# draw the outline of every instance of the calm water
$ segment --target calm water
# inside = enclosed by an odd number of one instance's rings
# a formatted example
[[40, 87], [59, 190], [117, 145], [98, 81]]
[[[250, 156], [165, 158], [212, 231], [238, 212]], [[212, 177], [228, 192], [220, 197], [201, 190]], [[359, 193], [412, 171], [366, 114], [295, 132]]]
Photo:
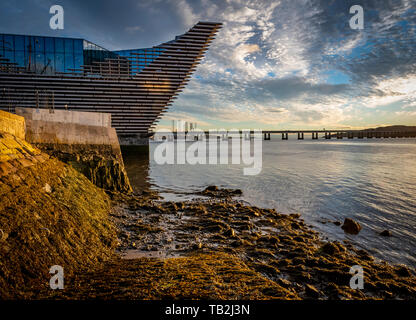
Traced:
[[[133, 186], [137, 189], [150, 187], [159, 191], [169, 200], [184, 198], [179, 193], [199, 191], [209, 185], [216, 185], [229, 188], [238, 188], [244, 190], [242, 199], [253, 205], [271, 208], [283, 213], [300, 213], [304, 219], [322, 233], [324, 237], [334, 240], [350, 240], [356, 245], [367, 250], [378, 258], [396, 263], [404, 263], [416, 268], [416, 139], [308, 141], [300, 141], [294, 140], [284, 141], [272, 136], [272, 141], [263, 141], [263, 169], [258, 176], [244, 176], [242, 169], [245, 165], [159, 165], [151, 158], [157, 143], [150, 143], [150, 157], [133, 152], [124, 153], [127, 170]], [[358, 235], [346, 235], [341, 228], [331, 223], [321, 223], [327, 220], [342, 222], [345, 217], [354, 218], [364, 227]], [[385, 229], [390, 230], [394, 235], [389, 238], [382, 237], [378, 233]]]

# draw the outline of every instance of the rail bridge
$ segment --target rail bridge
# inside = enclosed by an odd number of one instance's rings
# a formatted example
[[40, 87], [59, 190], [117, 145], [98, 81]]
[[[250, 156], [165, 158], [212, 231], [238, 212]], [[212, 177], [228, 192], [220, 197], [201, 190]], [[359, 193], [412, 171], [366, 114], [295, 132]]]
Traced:
[[[289, 134], [297, 136], [297, 140], [302, 140], [306, 139], [306, 135], [310, 134], [311, 140], [318, 140], [319, 138], [327, 140], [334, 139], [355, 139], [353, 138], [362, 139], [366, 138], [369, 139], [374, 138], [378, 139], [383, 138], [416, 138], [416, 131], [382, 131], [365, 129], [367, 130], [340, 130], [333, 129], [329, 130], [262, 130], [261, 132], [264, 140], [271, 140], [271, 135], [281, 135], [281, 140], [289, 140]], [[219, 130], [214, 134], [220, 139], [226, 140], [232, 136], [229, 134], [244, 134], [244, 139], [250, 139], [254, 137], [254, 130], [246, 131], [239, 130], [233, 131]], [[158, 131], [158, 135], [163, 139], [169, 139], [169, 137], [176, 139], [178, 138], [178, 132]], [[194, 140], [199, 140], [203, 134], [207, 137], [213, 132], [209, 131], [194, 131]], [[183, 131], [182, 134], [185, 135], [192, 131]], [[155, 132], [149, 133], [149, 137], [154, 136]]]
[[386, 131], [370, 130], [365, 130], [268, 130], [262, 131], [264, 140], [271, 140], [271, 134], [281, 134], [281, 140], [288, 140], [289, 134], [297, 134], [297, 139], [302, 141], [305, 137], [305, 134], [311, 134], [311, 140], [318, 140], [321, 133], [321, 138], [328, 140], [333, 139], [341, 139], [345, 138], [350, 139], [359, 138], [357, 139], [369, 138], [412, 138], [416, 137], [416, 131]]

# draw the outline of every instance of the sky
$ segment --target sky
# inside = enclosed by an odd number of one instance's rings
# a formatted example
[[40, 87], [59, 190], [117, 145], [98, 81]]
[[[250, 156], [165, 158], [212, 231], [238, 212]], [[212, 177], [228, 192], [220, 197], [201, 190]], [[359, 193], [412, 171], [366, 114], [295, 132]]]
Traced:
[[[177, 35], [183, 34], [199, 21], [223, 22], [223, 26], [191, 80], [160, 122], [161, 127], [171, 127], [171, 120], [183, 120], [197, 123], [200, 128], [298, 129], [345, 128], [351, 129], [398, 124], [416, 125], [416, 0], [363, 1], [335, 0], [285, 0], [277, 1], [255, 0], [118, 0], [59, 1], [39, 0], [2, 0], [0, 6], [0, 33], [8, 33], [75, 37], [84, 38], [111, 50], [150, 47], [173, 39]], [[64, 7], [64, 30], [52, 30], [49, 26], [49, 7], [57, 3]], [[361, 5], [364, 10], [364, 29], [350, 29], [349, 21], [353, 15], [349, 12], [352, 5]]]

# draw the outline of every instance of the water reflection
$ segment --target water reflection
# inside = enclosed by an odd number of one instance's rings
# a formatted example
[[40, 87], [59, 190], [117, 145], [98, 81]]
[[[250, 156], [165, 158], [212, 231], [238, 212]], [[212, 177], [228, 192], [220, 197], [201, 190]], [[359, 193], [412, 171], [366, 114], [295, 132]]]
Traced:
[[[312, 225], [330, 239], [350, 240], [358, 246], [368, 250], [377, 257], [388, 261], [416, 266], [416, 168], [415, 164], [416, 146], [416, 139], [406, 139], [335, 141], [282, 141], [272, 137], [272, 141], [263, 142], [263, 170], [258, 176], [244, 176], [242, 170], [245, 165], [158, 165], [149, 158], [148, 154], [124, 153], [125, 162], [130, 179], [135, 189], [146, 188], [153, 188], [163, 192], [170, 200], [175, 198], [175, 192], [187, 193], [200, 190], [209, 185], [215, 185], [243, 190], [245, 200], [254, 205], [271, 208], [284, 213], [300, 212], [307, 223]], [[347, 235], [337, 226], [332, 223], [321, 223], [326, 220], [342, 221], [346, 216], [355, 219], [364, 227], [358, 236]], [[382, 237], [378, 234], [385, 229], [392, 231], [393, 237]], [[156, 145], [151, 143], [150, 154]]]
[[121, 149], [122, 149], [123, 159], [130, 182], [134, 191], [150, 190], [151, 184], [149, 180], [149, 149], [145, 147], [126, 146], [122, 146]]

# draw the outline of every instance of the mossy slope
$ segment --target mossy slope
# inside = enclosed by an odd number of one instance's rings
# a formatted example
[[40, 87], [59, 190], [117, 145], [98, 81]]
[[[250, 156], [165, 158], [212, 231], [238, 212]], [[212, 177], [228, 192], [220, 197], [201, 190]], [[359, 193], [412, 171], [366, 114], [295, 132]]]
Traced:
[[[35, 148], [27, 146], [26, 142], [14, 138], [16, 143], [26, 146], [28, 153], [18, 148], [22, 152], [19, 161], [13, 160], [1, 163], [7, 169], [0, 177], [0, 298], [6, 299], [15, 298], [30, 298], [40, 290], [44, 290], [49, 284], [49, 268], [54, 265], [63, 266], [66, 277], [74, 272], [98, 266], [113, 255], [115, 243], [115, 231], [108, 219], [110, 204], [108, 196], [100, 189], [95, 186], [84, 176], [71, 167], [55, 159], [50, 159]], [[4, 146], [1, 154], [6, 154], [8, 149]], [[0, 136], [0, 144], [4, 145]]]

